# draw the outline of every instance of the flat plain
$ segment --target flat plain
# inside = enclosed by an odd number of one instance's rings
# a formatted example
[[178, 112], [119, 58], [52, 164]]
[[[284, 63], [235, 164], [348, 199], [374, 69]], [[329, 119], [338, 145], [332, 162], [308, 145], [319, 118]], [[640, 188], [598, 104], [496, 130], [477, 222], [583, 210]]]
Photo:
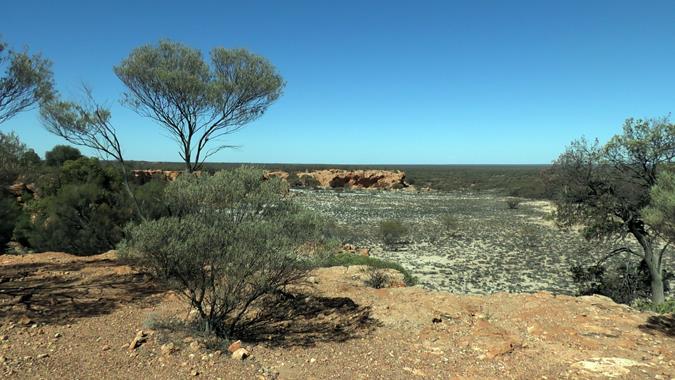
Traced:
[[[575, 294], [577, 289], [572, 280], [570, 267], [579, 264], [593, 264], [614, 247], [609, 243], [588, 243], [578, 232], [557, 227], [553, 220], [553, 204], [542, 200], [524, 200], [517, 209], [510, 209], [506, 203], [507, 198], [495, 192], [445, 192], [300, 190], [294, 190], [297, 199], [304, 205], [335, 221], [349, 242], [358, 246], [369, 248], [371, 256], [397, 262], [417, 276], [420, 285], [429, 289], [471, 294], [481, 294], [499, 292], [525, 292], [548, 291], [559, 294]], [[379, 221], [392, 219], [400, 221], [410, 232], [397, 244], [387, 247], [378, 236]]]

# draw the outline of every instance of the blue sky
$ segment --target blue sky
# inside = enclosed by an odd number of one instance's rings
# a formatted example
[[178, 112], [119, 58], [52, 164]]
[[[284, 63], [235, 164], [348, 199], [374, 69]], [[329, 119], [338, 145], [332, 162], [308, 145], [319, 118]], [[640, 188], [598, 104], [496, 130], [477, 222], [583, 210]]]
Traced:
[[[662, 116], [675, 110], [675, 2], [671, 1], [409, 1], [176, 1], [25, 1], [8, 1], [3, 6], [1, 37], [14, 47], [27, 46], [52, 60], [57, 86], [65, 98], [77, 98], [81, 82], [89, 84], [100, 101], [110, 106], [128, 159], [159, 161], [179, 161], [176, 146], [157, 125], [118, 104], [124, 87], [111, 70], [135, 47], [167, 37], [203, 50], [206, 55], [212, 47], [243, 47], [268, 58], [288, 82], [283, 95], [264, 116], [225, 141], [242, 147], [221, 152], [210, 161], [243, 162], [421, 164], [550, 163], [572, 139], [585, 135], [603, 140], [620, 131], [624, 118]], [[27, 112], [0, 126], [3, 132], [13, 130], [41, 155], [61, 140], [43, 130], [36, 112]]]

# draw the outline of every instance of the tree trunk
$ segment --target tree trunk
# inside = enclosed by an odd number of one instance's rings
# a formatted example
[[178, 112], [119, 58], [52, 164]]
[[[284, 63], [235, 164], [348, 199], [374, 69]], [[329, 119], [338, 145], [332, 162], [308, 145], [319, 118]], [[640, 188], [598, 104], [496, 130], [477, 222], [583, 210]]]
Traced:
[[650, 275], [651, 284], [652, 302], [655, 304], [660, 304], [665, 301], [664, 292], [664, 288], [662, 272], [660, 261], [654, 251], [651, 240], [650, 242], [645, 235], [636, 235], [637, 240], [643, 248], [645, 261], [648, 267]]
[[660, 267], [658, 262], [658, 258], [654, 255], [653, 250], [650, 244], [648, 249], [645, 249], [645, 260], [649, 269], [651, 281], [652, 302], [655, 304], [659, 304], [663, 303], [665, 299], [664, 294], [664, 288], [663, 284], [662, 271]]

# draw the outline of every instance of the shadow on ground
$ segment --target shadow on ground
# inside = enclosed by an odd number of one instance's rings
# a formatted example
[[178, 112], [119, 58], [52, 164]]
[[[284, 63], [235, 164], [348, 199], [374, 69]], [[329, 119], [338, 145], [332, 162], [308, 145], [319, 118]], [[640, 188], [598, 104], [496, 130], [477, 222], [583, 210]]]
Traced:
[[152, 283], [147, 275], [122, 270], [124, 266], [113, 260], [96, 260], [98, 261], [55, 263], [38, 263], [6, 265], [0, 267], [0, 320], [19, 321], [23, 323], [60, 324], [70, 323], [77, 319], [107, 314], [115, 310], [119, 305], [142, 302], [146, 305], [151, 301], [149, 297], [162, 291]]
[[255, 317], [244, 322], [238, 333], [238, 337], [247, 342], [260, 343], [271, 346], [311, 346], [319, 342], [342, 342], [367, 335], [375, 328], [379, 326], [380, 322], [371, 317], [371, 308], [360, 306], [348, 297], [325, 297], [300, 294], [287, 294], [281, 297], [268, 300], [258, 309], [266, 312], [259, 312]]
[[670, 314], [668, 315], [657, 315], [651, 316], [647, 319], [646, 323], [640, 326], [640, 329], [647, 333], [653, 334], [655, 332], [659, 332], [663, 334], [671, 337], [675, 337], [675, 314]]

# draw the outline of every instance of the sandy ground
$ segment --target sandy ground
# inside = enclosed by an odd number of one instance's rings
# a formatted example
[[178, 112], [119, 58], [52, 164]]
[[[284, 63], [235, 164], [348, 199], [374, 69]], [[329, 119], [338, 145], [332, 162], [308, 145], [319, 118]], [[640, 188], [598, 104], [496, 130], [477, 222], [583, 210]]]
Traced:
[[[293, 290], [294, 295], [268, 322], [240, 338], [253, 355], [242, 361], [230, 358], [225, 347], [207, 347], [198, 336], [186, 335], [184, 330], [167, 330], [159, 327], [164, 320], [188, 318], [186, 305], [173, 293], [154, 286], [149, 277], [117, 262], [113, 253], [83, 259], [58, 252], [22, 256], [0, 256], [0, 372], [4, 378], [84, 379], [175, 378], [240, 379], [547, 379], [574, 378], [669, 379], [675, 377], [675, 320], [671, 317], [641, 313], [602, 297], [555, 296], [549, 293], [519, 294], [498, 293], [489, 295], [465, 296], [415, 287], [375, 289], [364, 286], [362, 267], [316, 269], [310, 282]], [[133, 351], [127, 346], [141, 329], [148, 339]], [[173, 343], [174, 350], [162, 350], [161, 346]]]

